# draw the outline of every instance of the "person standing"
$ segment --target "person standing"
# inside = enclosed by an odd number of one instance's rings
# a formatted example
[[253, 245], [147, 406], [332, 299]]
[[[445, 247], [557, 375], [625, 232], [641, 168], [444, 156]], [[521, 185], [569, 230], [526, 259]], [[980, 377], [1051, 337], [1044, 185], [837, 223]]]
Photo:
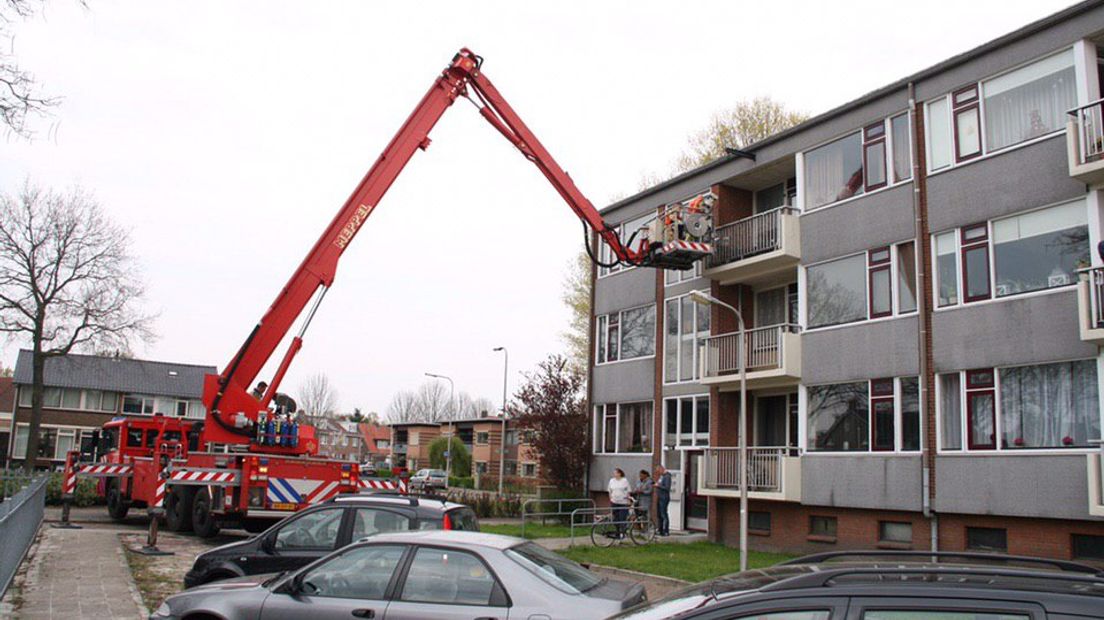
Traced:
[[657, 535], [662, 536], [669, 536], [669, 521], [668, 510], [672, 485], [672, 480], [671, 475], [664, 466], [660, 465], [656, 467], [656, 478], [654, 483], [655, 493], [657, 500]]
[[647, 520], [651, 510], [654, 484], [652, 478], [647, 470], [640, 470], [638, 480], [634, 485], [633, 490], [633, 494], [635, 498], [635, 510]]
[[612, 477], [609, 481], [607, 489], [612, 510], [612, 516], [618, 532], [618, 538], [623, 537], [625, 524], [628, 519], [628, 509], [632, 503], [630, 482], [626, 479], [622, 469], [616, 467]]

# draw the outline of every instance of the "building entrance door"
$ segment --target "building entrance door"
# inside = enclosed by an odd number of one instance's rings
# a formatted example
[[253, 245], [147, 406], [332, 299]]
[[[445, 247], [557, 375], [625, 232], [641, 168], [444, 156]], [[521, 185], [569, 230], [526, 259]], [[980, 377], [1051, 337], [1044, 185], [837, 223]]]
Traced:
[[703, 450], [684, 450], [683, 454], [684, 490], [685, 529], [704, 531], [708, 528], [708, 498], [698, 494], [698, 470], [701, 465]]

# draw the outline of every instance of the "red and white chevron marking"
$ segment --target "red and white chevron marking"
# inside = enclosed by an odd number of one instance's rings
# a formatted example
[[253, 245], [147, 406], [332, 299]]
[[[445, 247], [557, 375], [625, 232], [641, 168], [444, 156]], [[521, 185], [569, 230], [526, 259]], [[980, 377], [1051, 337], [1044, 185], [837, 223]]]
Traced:
[[224, 472], [200, 471], [177, 470], [171, 473], [170, 480], [179, 481], [213, 483], [232, 482], [235, 477], [235, 472], [226, 471]]
[[338, 493], [339, 481], [331, 481], [327, 483], [320, 484], [311, 492], [305, 498], [306, 503], [311, 504], [322, 502], [332, 497]]
[[406, 481], [401, 479], [397, 482], [392, 480], [374, 480], [361, 478], [358, 484], [363, 488], [367, 488], [383, 490], [394, 490], [404, 494], [407, 492]]
[[129, 475], [131, 472], [131, 465], [101, 464], [99, 465], [86, 465], [80, 466], [77, 470], [77, 474], [85, 476], [112, 476]]
[[64, 472], [64, 478], [62, 491], [63, 495], [72, 495], [75, 493], [76, 479], [76, 473], [73, 467], [73, 463], [76, 453], [72, 452], [68, 452], [66, 458], [66, 464]]
[[150, 507], [157, 508], [162, 508], [164, 503], [164, 497], [166, 490], [166, 480], [162, 478], [158, 483], [153, 500]]
[[712, 248], [710, 244], [697, 242], [679, 240], [666, 243], [661, 250], [665, 253], [681, 250], [708, 253], [712, 252]]

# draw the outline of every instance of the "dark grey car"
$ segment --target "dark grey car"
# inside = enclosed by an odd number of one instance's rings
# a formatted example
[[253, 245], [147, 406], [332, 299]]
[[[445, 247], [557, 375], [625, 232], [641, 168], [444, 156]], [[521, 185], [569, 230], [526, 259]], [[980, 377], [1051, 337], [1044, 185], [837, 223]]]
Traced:
[[274, 620], [305, 618], [316, 620], [363, 618], [394, 620], [435, 620], [531, 618], [575, 620], [600, 619], [646, 601], [642, 585], [605, 579], [577, 564], [524, 539], [475, 532], [425, 531], [382, 534], [337, 551], [293, 573], [233, 579], [200, 586], [170, 597], [149, 618], [163, 620], [190, 616]]

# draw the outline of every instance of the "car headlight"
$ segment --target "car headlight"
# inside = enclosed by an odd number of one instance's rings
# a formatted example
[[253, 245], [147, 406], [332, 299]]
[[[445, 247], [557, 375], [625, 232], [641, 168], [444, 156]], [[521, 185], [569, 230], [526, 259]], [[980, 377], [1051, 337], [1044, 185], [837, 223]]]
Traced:
[[172, 618], [171, 610], [169, 605], [166, 601], [161, 604], [151, 615], [152, 618]]

